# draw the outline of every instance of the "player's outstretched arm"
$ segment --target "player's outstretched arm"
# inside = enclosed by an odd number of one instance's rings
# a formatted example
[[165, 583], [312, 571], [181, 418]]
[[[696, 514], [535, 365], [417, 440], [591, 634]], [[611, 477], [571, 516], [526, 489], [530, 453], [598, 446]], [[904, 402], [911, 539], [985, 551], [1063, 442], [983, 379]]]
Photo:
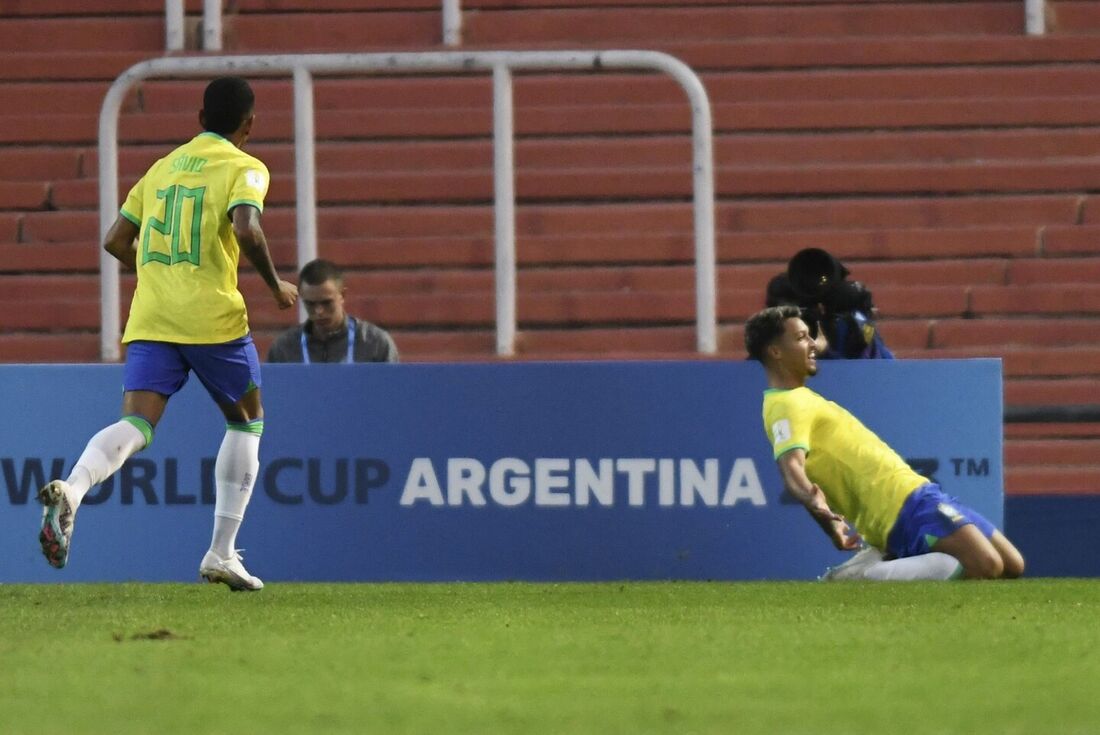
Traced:
[[105, 250], [131, 270], [136, 270], [136, 249], [135, 245], [139, 232], [138, 226], [128, 219], [120, 215], [112, 225], [107, 234], [103, 246]]
[[270, 288], [279, 308], [284, 309], [291, 307], [296, 303], [298, 294], [296, 285], [279, 278], [268, 249], [266, 238], [260, 225], [258, 208], [241, 203], [232, 210], [232, 223], [236, 237], [243, 253]]
[[821, 488], [809, 479], [805, 471], [805, 451], [799, 447], [782, 454], [776, 461], [786, 489], [802, 504], [838, 549], [849, 550], [857, 548], [860, 543], [860, 537], [850, 529], [845, 518], [830, 508]]

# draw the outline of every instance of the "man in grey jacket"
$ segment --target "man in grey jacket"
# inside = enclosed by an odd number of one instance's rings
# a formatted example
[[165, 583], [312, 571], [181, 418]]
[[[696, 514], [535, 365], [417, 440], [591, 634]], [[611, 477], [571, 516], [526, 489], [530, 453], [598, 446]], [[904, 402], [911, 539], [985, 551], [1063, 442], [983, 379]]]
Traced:
[[277, 337], [268, 352], [267, 361], [271, 363], [307, 363], [398, 362], [399, 356], [395, 343], [387, 332], [374, 324], [348, 315], [345, 310], [345, 288], [343, 272], [338, 266], [327, 260], [317, 259], [305, 264], [299, 276], [299, 295], [307, 314], [307, 321], [283, 332]]

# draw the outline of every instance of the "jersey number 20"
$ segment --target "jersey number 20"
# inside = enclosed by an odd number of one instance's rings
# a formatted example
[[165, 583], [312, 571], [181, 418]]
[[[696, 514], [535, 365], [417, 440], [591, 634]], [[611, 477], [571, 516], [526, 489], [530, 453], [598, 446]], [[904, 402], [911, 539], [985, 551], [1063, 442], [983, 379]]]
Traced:
[[[164, 220], [150, 216], [144, 235], [142, 245], [142, 263], [155, 262], [171, 265], [182, 262], [188, 262], [198, 266], [200, 262], [200, 251], [202, 208], [205, 187], [192, 188], [181, 185], [173, 185], [156, 192], [157, 199], [164, 199]], [[150, 249], [150, 238], [154, 230], [170, 242], [170, 254]], [[180, 248], [184, 225], [183, 209], [186, 201], [190, 199], [190, 226], [187, 233], [189, 240], [184, 248]]]

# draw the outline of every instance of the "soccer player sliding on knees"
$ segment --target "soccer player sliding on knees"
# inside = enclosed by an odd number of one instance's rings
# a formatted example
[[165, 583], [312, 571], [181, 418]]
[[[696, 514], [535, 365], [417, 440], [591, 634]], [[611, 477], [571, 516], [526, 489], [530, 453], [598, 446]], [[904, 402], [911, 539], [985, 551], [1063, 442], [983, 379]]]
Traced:
[[[806, 380], [817, 373], [816, 346], [796, 306], [777, 306], [756, 313], [745, 325], [745, 344], [750, 357], [762, 363], [769, 380], [763, 403], [764, 423], [783, 482], [790, 493], [800, 501], [838, 549], [858, 551], [850, 560], [824, 573], [823, 580], [944, 580], [960, 577], [985, 579], [1021, 576], [1025, 562], [1016, 547], [984, 517], [944, 493], [939, 486], [918, 474], [892, 449], [844, 408], [806, 388]], [[859, 534], [847, 524], [850, 518]]]
[[127, 345], [121, 418], [92, 437], [66, 480], [53, 479], [38, 492], [44, 508], [38, 540], [49, 564], [64, 568], [70, 555], [75, 516], [86, 493], [118, 470], [129, 457], [149, 445], [169, 399], [194, 373], [225, 416], [225, 431], [215, 464], [216, 504], [212, 541], [198, 568], [203, 579], [228, 585], [233, 590], [262, 590], [263, 582], [246, 570], [234, 543], [259, 469], [258, 450], [264, 424], [259, 359], [249, 329], [244, 299], [237, 287], [238, 261], [242, 250], [268, 286], [279, 308], [290, 308], [297, 302], [297, 287], [277, 276], [259, 220], [270, 177], [264, 163], [242, 150], [254, 124], [254, 95], [248, 83], [237, 77], [223, 77], [206, 86], [199, 120], [204, 132], [158, 160], [134, 186], [106, 237], [104, 249], [137, 274], [137, 283], [123, 339]]

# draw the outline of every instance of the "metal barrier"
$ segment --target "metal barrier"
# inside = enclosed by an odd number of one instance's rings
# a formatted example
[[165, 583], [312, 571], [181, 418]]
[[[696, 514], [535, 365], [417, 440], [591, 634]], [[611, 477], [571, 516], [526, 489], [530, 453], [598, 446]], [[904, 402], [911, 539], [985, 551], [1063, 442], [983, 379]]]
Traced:
[[[222, 49], [222, 11], [221, 0], [203, 0], [203, 50], [214, 51]], [[453, 47], [462, 45], [462, 17], [461, 0], [441, 0], [442, 30], [442, 41], [445, 46]], [[184, 50], [184, 11], [183, 0], [166, 0], [166, 51]], [[1046, 13], [1045, 0], [1024, 0], [1025, 18], [1025, 30], [1028, 35], [1043, 35], [1046, 31]]]
[[[267, 55], [153, 59], [133, 65], [113, 82], [104, 99], [99, 120], [99, 207], [101, 235], [105, 234], [118, 215], [118, 125], [120, 108], [127, 91], [140, 80], [158, 77], [204, 77], [218, 74], [293, 75], [294, 84], [295, 154], [297, 210], [298, 260], [300, 266], [317, 256], [317, 243], [312, 81], [314, 74], [358, 72], [409, 72], [492, 71], [494, 94], [494, 188], [497, 354], [505, 356], [513, 354], [516, 324], [515, 222], [511, 71], [517, 70], [599, 71], [613, 69], [641, 69], [665, 72], [684, 88], [692, 110], [697, 351], [713, 355], [717, 350], [713, 152], [710, 103], [700, 79], [686, 64], [669, 55], [653, 51], [613, 50], [594, 51]], [[107, 252], [101, 252], [101, 358], [114, 361], [120, 357], [119, 282], [118, 263]]]
[[1025, 0], [1025, 19], [1026, 33], [1029, 35], [1043, 35], [1046, 31], [1046, 21], [1045, 17], [1046, 11], [1045, 4], [1045, 0]]
[[[221, 0], [203, 0], [202, 41], [201, 48], [205, 51], [220, 51], [223, 47], [223, 20]], [[185, 15], [184, 0], [165, 0], [165, 50], [171, 52], [185, 50]], [[442, 41], [445, 46], [452, 47], [461, 45], [462, 13], [460, 0], [441, 0], [442, 28]]]

